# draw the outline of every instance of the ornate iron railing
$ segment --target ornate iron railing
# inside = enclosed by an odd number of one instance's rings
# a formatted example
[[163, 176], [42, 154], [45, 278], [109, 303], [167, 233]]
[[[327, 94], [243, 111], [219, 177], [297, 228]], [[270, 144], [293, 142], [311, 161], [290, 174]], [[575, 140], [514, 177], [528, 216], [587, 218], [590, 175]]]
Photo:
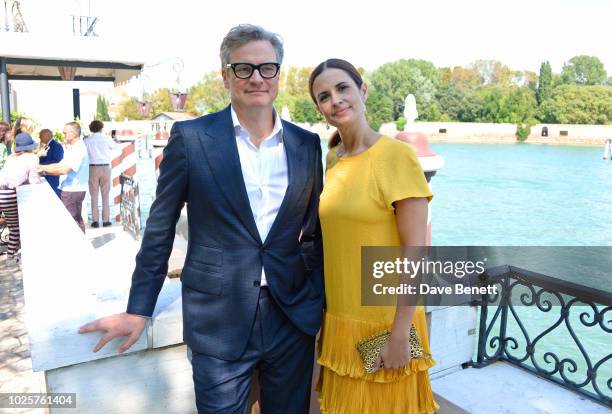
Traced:
[[[477, 359], [471, 365], [479, 369], [495, 361], [506, 361], [612, 408], [612, 334], [612, 293], [591, 288], [511, 266], [501, 266], [488, 270], [480, 276], [481, 286], [498, 285], [497, 295], [483, 295], [480, 301], [480, 317]], [[603, 356], [598, 355], [595, 361], [585, 345], [585, 338], [579, 330], [589, 329], [589, 336], [595, 333], [604, 338], [605, 349], [598, 350]], [[557, 341], [563, 325], [569, 334], [563, 335], [564, 350], [546, 348], [546, 338], [557, 334]], [[528, 312], [539, 312], [536, 319], [531, 313], [529, 327], [521, 318], [521, 305]], [[538, 324], [546, 324], [545, 329], [532, 333]], [[578, 355], [578, 357], [560, 356], [562, 352]]]

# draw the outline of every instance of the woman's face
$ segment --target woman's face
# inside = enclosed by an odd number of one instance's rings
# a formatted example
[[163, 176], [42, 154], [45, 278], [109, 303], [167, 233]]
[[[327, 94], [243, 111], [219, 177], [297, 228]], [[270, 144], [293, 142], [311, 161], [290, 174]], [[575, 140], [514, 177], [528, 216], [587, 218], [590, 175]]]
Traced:
[[327, 68], [313, 81], [313, 95], [315, 96], [318, 110], [325, 118], [328, 123], [336, 127], [340, 127], [363, 119], [365, 112], [365, 102], [367, 94], [367, 88], [365, 84], [360, 87], [358, 87], [353, 79], [344, 70], [333, 68]]

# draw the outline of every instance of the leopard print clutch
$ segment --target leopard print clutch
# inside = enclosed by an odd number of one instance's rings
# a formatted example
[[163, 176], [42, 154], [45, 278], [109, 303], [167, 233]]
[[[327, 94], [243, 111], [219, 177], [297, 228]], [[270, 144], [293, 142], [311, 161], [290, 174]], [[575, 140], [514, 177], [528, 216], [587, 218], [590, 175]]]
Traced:
[[[374, 365], [384, 345], [389, 339], [391, 334], [390, 330], [386, 330], [363, 339], [357, 343], [356, 347], [361, 357], [365, 370], [368, 374], [372, 374], [374, 369]], [[416, 359], [428, 357], [429, 355], [424, 352], [422, 345], [419, 339], [414, 325], [411, 325], [409, 340], [411, 347], [411, 358]]]

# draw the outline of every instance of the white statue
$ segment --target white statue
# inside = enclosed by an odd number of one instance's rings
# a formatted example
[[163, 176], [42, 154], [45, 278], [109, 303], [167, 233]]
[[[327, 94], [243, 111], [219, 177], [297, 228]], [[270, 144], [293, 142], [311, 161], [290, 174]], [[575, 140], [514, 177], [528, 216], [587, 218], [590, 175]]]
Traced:
[[289, 109], [286, 105], [282, 109], [281, 114], [281, 118], [287, 121], [292, 122], [291, 117]]
[[418, 115], [417, 107], [415, 98], [413, 94], [410, 94], [406, 97], [403, 114], [405, 119], [406, 119], [406, 123], [403, 129], [405, 131], [407, 131], [408, 127], [413, 125]]

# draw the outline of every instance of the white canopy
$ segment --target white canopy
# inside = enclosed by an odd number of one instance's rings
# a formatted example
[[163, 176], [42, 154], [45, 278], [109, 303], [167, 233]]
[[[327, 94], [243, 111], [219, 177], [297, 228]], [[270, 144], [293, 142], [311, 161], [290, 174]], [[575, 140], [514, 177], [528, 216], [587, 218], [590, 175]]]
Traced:
[[55, 80], [112, 81], [117, 85], [128, 81], [131, 77], [136, 76], [142, 71], [145, 59], [138, 59], [132, 54], [128, 55], [124, 46], [115, 42], [110, 43], [104, 39], [93, 37], [59, 36], [22, 33], [5, 32], [0, 34], [0, 57], [6, 58], [8, 76], [9, 80]]

